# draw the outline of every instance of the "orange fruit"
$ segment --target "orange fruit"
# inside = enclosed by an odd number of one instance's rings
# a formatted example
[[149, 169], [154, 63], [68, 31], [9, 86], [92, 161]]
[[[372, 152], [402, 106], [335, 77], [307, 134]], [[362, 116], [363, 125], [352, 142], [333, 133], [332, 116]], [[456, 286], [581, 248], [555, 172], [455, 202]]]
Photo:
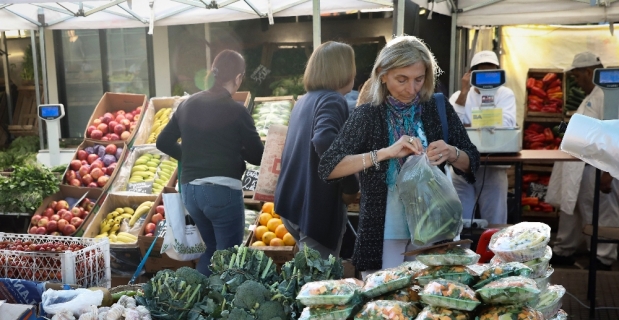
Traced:
[[269, 220], [272, 219], [272, 218], [271, 214], [267, 213], [261, 213], [259, 217], [259, 221], [260, 225], [265, 226], [266, 226]]
[[274, 238], [270, 241], [269, 245], [272, 246], [284, 246], [284, 243], [282, 239], [278, 238]]
[[282, 223], [281, 219], [275, 218], [271, 218], [267, 223], [267, 227], [271, 232], [275, 232], [275, 230], [277, 227], [278, 226], [282, 224]]
[[288, 232], [286, 228], [283, 224], [281, 224], [277, 226], [274, 232], [278, 238], [283, 239], [283, 236]]
[[272, 239], [276, 238], [276, 237], [275, 233], [271, 232], [267, 232], [263, 235], [262, 240], [262, 242], [266, 244], [268, 244], [270, 243]]
[[262, 207], [262, 211], [263, 213], [267, 213], [272, 214], [274, 210], [274, 203], [272, 202], [265, 202]]
[[264, 242], [260, 241], [256, 241], [250, 246], [266, 246]]
[[294, 238], [290, 233], [286, 233], [283, 238], [283, 241], [286, 246], [294, 246], [296, 242]]
[[262, 239], [263, 235], [268, 231], [268, 228], [265, 226], [258, 226], [254, 231], [256, 240], [257, 239]]
[[270, 214], [272, 214], [273, 218], [280, 218], [280, 216], [276, 213], [274, 211]]

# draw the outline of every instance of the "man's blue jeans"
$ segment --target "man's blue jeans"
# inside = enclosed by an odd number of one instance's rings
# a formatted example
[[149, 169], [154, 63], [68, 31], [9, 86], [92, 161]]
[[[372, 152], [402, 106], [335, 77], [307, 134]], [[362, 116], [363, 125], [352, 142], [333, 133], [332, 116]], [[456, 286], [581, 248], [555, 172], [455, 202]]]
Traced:
[[235, 190], [228, 187], [210, 183], [199, 185], [193, 185], [188, 183], [182, 185], [181, 191], [184, 204], [190, 215], [194, 221], [206, 246], [206, 251], [199, 260], [197, 267], [198, 271], [208, 276], [212, 273], [209, 268], [211, 257], [216, 250], [221, 250], [229, 248], [242, 243], [244, 235], [245, 222], [244, 215], [243, 194], [241, 190]]

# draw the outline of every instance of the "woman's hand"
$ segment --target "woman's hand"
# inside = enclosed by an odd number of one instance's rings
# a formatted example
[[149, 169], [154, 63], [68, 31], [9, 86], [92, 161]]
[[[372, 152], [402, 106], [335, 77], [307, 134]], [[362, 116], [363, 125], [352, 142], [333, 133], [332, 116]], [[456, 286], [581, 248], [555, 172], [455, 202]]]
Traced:
[[396, 158], [402, 158], [412, 154], [418, 155], [423, 152], [423, 147], [419, 138], [404, 135], [397, 141], [389, 147], [380, 150], [379, 155], [379, 161]]
[[451, 159], [451, 161], [455, 161], [456, 155], [454, 147], [447, 144], [442, 140], [438, 140], [430, 143], [427, 149], [427, 155], [432, 165], [439, 165]]

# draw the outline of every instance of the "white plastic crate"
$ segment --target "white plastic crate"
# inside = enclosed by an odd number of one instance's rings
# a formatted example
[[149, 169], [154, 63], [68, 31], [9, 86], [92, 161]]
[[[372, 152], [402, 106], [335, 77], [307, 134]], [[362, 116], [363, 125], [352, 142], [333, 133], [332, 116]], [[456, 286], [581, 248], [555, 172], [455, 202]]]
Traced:
[[[98, 239], [28, 234], [20, 234], [0, 233], [0, 277], [38, 281], [60, 282], [66, 284], [78, 285], [86, 288], [95, 286], [111, 288], [110, 252], [110, 244], [107, 238]], [[36, 251], [36, 246], [51, 243], [64, 246], [80, 245], [85, 247], [77, 251], [49, 252]], [[24, 247], [34, 245], [27, 251], [9, 250], [11, 245]]]

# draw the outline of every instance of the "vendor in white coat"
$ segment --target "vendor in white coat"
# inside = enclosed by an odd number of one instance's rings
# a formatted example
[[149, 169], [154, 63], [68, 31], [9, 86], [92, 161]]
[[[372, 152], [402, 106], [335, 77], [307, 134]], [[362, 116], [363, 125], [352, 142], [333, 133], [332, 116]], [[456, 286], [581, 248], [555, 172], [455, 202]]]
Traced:
[[[479, 206], [482, 219], [487, 220], [489, 224], [507, 224], [507, 195], [508, 184], [506, 166], [480, 166], [475, 175], [476, 180], [475, 184], [469, 184], [458, 175], [452, 175], [454, 185], [463, 207], [463, 219], [469, 220], [473, 217], [476, 198], [480, 192], [483, 184], [483, 191], [479, 197]], [[477, 70], [492, 70], [499, 69], [499, 62], [496, 54], [491, 51], [481, 51], [474, 55], [472, 59], [470, 71], [465, 74], [461, 81], [461, 91], [454, 92], [449, 101], [454, 107], [465, 127], [471, 127], [472, 109], [481, 105], [482, 101], [482, 96], [478, 89], [471, 88], [470, 82], [471, 72]], [[516, 102], [513, 90], [501, 85], [497, 91], [494, 99], [496, 107], [502, 109], [503, 121], [503, 127], [516, 127]]]
[[[578, 162], [555, 162], [545, 200], [554, 206], [560, 208], [558, 233], [553, 248], [553, 256], [550, 262], [554, 265], [573, 265], [575, 261], [573, 255], [585, 238], [581, 231], [584, 226], [591, 223], [592, 217], [595, 181], [595, 168], [580, 161]], [[604, 68], [598, 56], [590, 52], [584, 52], [576, 55], [569, 70], [570, 74], [587, 95], [575, 113], [602, 120], [603, 114], [604, 92], [592, 83], [594, 68]], [[603, 172], [600, 187], [599, 226], [614, 227], [619, 227], [619, 181], [611, 177], [607, 172]], [[617, 244], [600, 244], [597, 249], [597, 265], [599, 270], [610, 270], [612, 262], [617, 259]], [[586, 238], [588, 244], [589, 237]]]

